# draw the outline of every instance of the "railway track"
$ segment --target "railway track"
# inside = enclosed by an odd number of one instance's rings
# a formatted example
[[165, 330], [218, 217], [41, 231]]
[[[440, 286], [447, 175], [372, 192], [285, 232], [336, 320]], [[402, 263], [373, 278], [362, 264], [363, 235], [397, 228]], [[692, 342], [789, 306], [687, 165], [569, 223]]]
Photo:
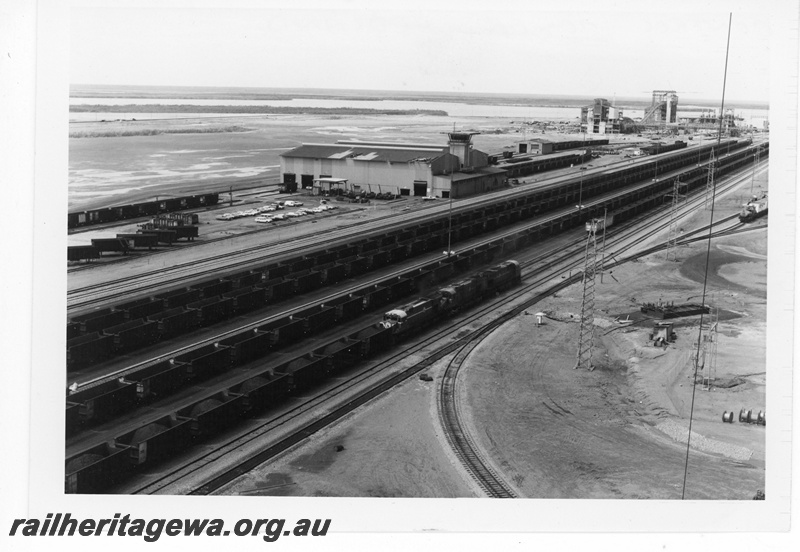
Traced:
[[462, 346], [448, 364], [440, 385], [438, 402], [440, 422], [449, 443], [459, 459], [469, 474], [488, 495], [493, 498], [517, 498], [516, 494], [496, 473], [482, 456], [461, 423], [458, 408], [459, 403], [456, 390], [456, 375], [462, 364], [481, 340], [474, 339]]

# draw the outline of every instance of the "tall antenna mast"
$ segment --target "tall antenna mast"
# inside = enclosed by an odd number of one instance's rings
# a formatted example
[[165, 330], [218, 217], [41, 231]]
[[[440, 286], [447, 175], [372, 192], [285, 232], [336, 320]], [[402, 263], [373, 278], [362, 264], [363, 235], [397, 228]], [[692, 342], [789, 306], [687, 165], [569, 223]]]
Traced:
[[[681, 498], [684, 499], [686, 491], [686, 484], [688, 476], [688, 467], [691, 442], [693, 415], [697, 386], [697, 378], [699, 367], [699, 353], [695, 360], [689, 421], [685, 460], [682, 494]], [[710, 261], [711, 241], [714, 219], [714, 200], [716, 189], [716, 182], [713, 182], [710, 218], [708, 233], [706, 259], [702, 298], [702, 304], [705, 305], [707, 289], [707, 281]], [[720, 114], [724, 112], [725, 91], [726, 87], [732, 17], [732, 13], [730, 13], [727, 40], [725, 64]], [[703, 335], [703, 331], [704, 313], [701, 309], [700, 322], [700, 328], [698, 333], [697, 350], [700, 351]], [[722, 126], [722, 117], [719, 118], [719, 130], [717, 140], [717, 152], [719, 152], [721, 142]]]

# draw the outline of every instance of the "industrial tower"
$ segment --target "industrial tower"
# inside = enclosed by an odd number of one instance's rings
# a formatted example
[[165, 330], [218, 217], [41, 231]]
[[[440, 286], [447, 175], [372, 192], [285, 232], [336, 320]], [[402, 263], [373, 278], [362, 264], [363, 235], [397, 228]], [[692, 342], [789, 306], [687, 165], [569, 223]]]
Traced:
[[678, 209], [681, 202], [686, 199], [686, 195], [682, 192], [682, 188], [686, 188], [687, 184], [683, 183], [678, 179], [675, 179], [672, 194], [672, 203], [670, 219], [669, 232], [667, 246], [664, 259], [669, 260], [677, 261], [677, 242], [680, 236], [680, 231], [678, 219]]
[[[710, 312], [710, 317], [707, 328], [701, 327], [701, 335], [702, 334], [700, 347], [695, 354], [695, 359], [699, 366], [702, 361], [702, 389], [710, 391], [713, 383], [716, 377], [717, 351], [719, 310], [715, 307], [711, 307]], [[707, 331], [703, 332], [704, 328]]]
[[713, 202], [713, 195], [715, 172], [715, 166], [716, 162], [714, 156], [714, 149], [712, 148], [709, 159], [708, 166], [708, 171], [706, 191], [705, 202], [705, 209], [710, 210]]
[[597, 269], [597, 225], [590, 222], [587, 226], [588, 234], [586, 245], [583, 275], [583, 292], [580, 321], [579, 342], [577, 354], [577, 360], [575, 368], [582, 368], [593, 370], [592, 362], [591, 364], [594, 336], [594, 316], [595, 280]]
[[760, 161], [760, 156], [762, 147], [760, 144], [756, 149], [754, 156], [753, 171], [751, 183], [751, 187], [750, 194], [752, 198], [753, 194], [755, 179], [756, 170], [757, 166]]

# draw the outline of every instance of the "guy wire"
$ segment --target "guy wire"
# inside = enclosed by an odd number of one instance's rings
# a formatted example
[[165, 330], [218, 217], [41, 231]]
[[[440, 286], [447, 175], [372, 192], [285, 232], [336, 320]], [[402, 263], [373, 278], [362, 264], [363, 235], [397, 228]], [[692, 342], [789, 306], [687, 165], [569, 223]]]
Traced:
[[[701, 307], [700, 322], [695, 360], [689, 421], [682, 493], [681, 500], [685, 499], [692, 428], [693, 415], [697, 385], [697, 378], [701, 346], [704, 311], [706, 296], [713, 223], [717, 181], [714, 177], [712, 188], [712, 198], [705, 266]], [[730, 37], [732, 17], [732, 11], [729, 15], [729, 21], [724, 74], [723, 80], [722, 99], [719, 117], [719, 128], [717, 140], [717, 156], [719, 155], [722, 132], [722, 125], [724, 114], [724, 107]], [[716, 164], [716, 157], [711, 163]], [[711, 170], [715, 169], [712, 164]]]

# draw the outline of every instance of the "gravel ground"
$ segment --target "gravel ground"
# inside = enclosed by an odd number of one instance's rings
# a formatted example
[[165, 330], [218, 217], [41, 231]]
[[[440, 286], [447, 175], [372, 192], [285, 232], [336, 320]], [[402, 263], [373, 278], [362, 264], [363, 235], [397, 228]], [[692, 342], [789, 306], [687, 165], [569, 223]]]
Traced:
[[[686, 491], [688, 499], [751, 499], [756, 490], [765, 488], [765, 427], [738, 423], [739, 408], [765, 408], [766, 230], [715, 240], [710, 259], [707, 302], [720, 308], [716, 378], [721, 383], [739, 383], [730, 387], [714, 386], [710, 392], [698, 389], [692, 399], [693, 350], [698, 338], [699, 317], [676, 319], [677, 340], [664, 350], [649, 343], [652, 322], [644, 319], [625, 327], [613, 323], [615, 316], [638, 318], [638, 301], [701, 302], [705, 244], [680, 249], [681, 263], [666, 263], [661, 256], [652, 255], [639, 262], [618, 267], [596, 287], [595, 371], [574, 370], [581, 286], [573, 286], [536, 307], [552, 316], [545, 325], [536, 327], [533, 316], [520, 316], [493, 334], [474, 354], [464, 382], [473, 434], [507, 480], [515, 482], [524, 496], [554, 498], [680, 498], [683, 485], [688, 421], [693, 406], [692, 440]], [[722, 424], [721, 417], [724, 411], [736, 411], [734, 424]]]
[[[307, 441], [269, 464], [260, 466], [224, 489], [222, 494], [241, 495], [373, 497], [461, 497], [480, 496], [480, 491], [470, 482], [462, 478], [455, 468], [455, 461], [437, 425], [436, 382], [424, 382], [414, 377], [386, 395], [358, 409], [337, 424], [313, 436]], [[440, 362], [427, 371], [434, 376], [444, 368]]]

